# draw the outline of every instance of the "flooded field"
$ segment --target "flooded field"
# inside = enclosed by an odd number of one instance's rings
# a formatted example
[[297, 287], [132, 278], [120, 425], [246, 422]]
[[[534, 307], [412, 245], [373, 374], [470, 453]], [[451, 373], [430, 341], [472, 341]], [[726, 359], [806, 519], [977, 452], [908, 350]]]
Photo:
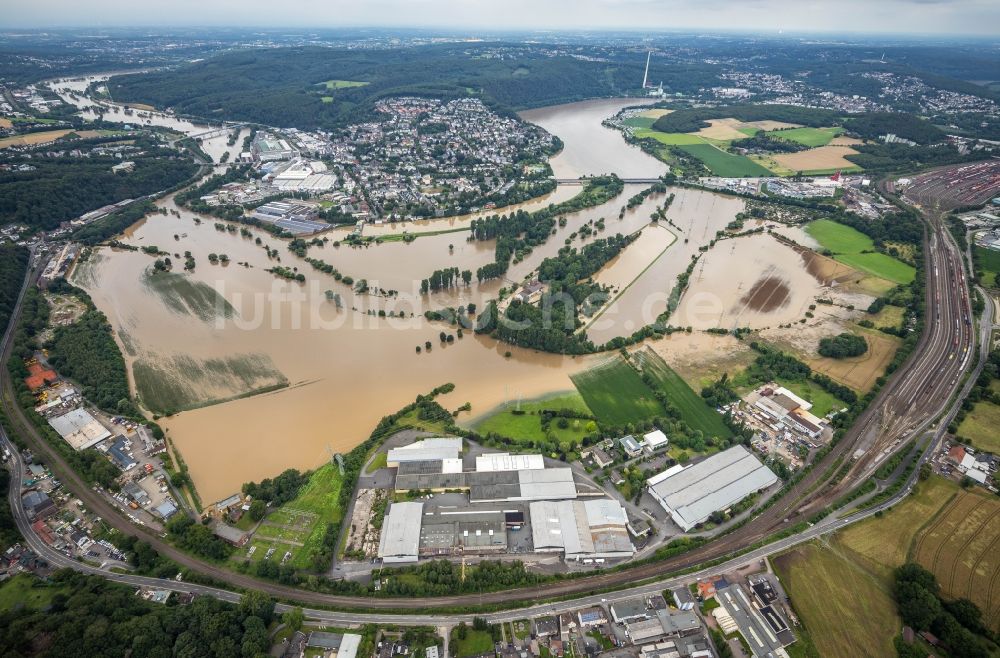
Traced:
[[[75, 271], [74, 281], [86, 289], [115, 326], [134, 380], [157, 382], [157, 395], [175, 404], [235, 397], [278, 380], [289, 382], [287, 388], [177, 414], [160, 420], [187, 462], [203, 499], [213, 501], [232, 493], [246, 480], [271, 476], [288, 467], [311, 468], [325, 459], [327, 446], [337, 451], [348, 450], [366, 437], [380, 418], [440, 384], [453, 381], [458, 389], [442, 402], [452, 408], [471, 401], [474, 410], [492, 408], [512, 395], [535, 396], [572, 386], [568, 376], [587, 362], [515, 349], [468, 334], [446, 347], [438, 342], [439, 327], [422, 319], [423, 300], [409, 300], [416, 315], [399, 318], [378, 318], [351, 309], [368, 299], [355, 298], [349, 287], [306, 266], [300, 268], [308, 280], [303, 284], [285, 281], [264, 270], [276, 264], [253, 239], [216, 230], [210, 221], [195, 225], [193, 216], [184, 210], [181, 217], [153, 215], [124, 236], [124, 242], [178, 252], [190, 250], [197, 264], [186, 288], [161, 294], [144, 284], [154, 258], [141, 253], [106, 249]], [[204, 286], [216, 290], [233, 309], [215, 314], [204, 312]], [[435, 262], [416, 251], [413, 259], [394, 258], [386, 252], [384, 264], [408, 262], [417, 272]], [[273, 238], [261, 233], [262, 240], [278, 246], [284, 266], [304, 265]], [[374, 256], [384, 247], [417, 248], [424, 238], [409, 245], [381, 245], [356, 254]], [[230, 265], [210, 265], [208, 253], [226, 253], [230, 258]], [[336, 290], [345, 299], [343, 310], [326, 299], [325, 290]], [[414, 347], [433, 342], [430, 353], [417, 354]], [[331, 246], [329, 260], [346, 272]], [[437, 254], [448, 257], [444, 245]]]
[[[444, 326], [424, 320], [423, 311], [472, 302], [480, 308], [503, 287], [514, 288], [568, 241], [576, 248], [603, 236], [644, 230], [641, 237], [597, 276], [621, 293], [587, 333], [598, 344], [654, 320], [692, 257], [745, 208], [742, 199], [678, 187], [666, 221], [650, 226], [650, 215], [666, 198], [656, 194], [618, 218], [625, 201], [646, 186], [631, 184], [616, 200], [569, 215], [547, 242], [510, 267], [506, 278], [422, 295], [418, 285], [436, 269], [451, 267], [473, 270], [494, 259], [494, 242], [469, 242], [468, 217], [365, 227], [365, 235], [392, 235], [407, 230], [424, 234], [412, 242], [394, 240], [362, 247], [334, 246], [345, 230], [332, 230], [325, 245], [310, 247], [308, 257], [326, 261], [344, 275], [395, 294], [361, 294], [288, 251], [285, 242], [253, 229], [248, 236], [216, 228], [214, 218], [198, 218], [166, 197], [157, 203], [181, 216], [154, 214], [125, 231], [121, 241], [140, 247], [155, 246], [171, 254], [175, 274], [152, 273], [153, 256], [101, 247], [72, 273], [75, 282], [86, 289], [112, 322], [128, 363], [133, 390], [150, 409], [181, 412], [159, 420], [188, 465], [203, 500], [208, 503], [235, 493], [243, 482], [273, 476], [288, 467], [310, 469], [328, 459], [328, 450], [347, 451], [367, 437], [380, 418], [442, 383], [453, 382], [457, 389], [440, 401], [452, 410], [469, 401], [473, 409], [458, 418], [465, 421], [514, 398], [530, 399], [573, 388], [570, 376], [604, 357], [564, 357], [515, 348], [468, 332], [448, 344], [438, 340]], [[728, 301], [722, 316], [711, 316], [705, 327], [733, 321], [771, 323], [796, 311], [821, 285], [796, 251], [762, 235], [776, 255], [765, 259], [750, 239], [722, 243], [705, 257], [720, 260], [691, 279]], [[667, 169], [599, 122], [633, 100], [590, 102], [531, 111], [523, 115], [560, 136], [567, 146], [552, 162], [558, 177], [614, 172], [623, 177], [656, 177]], [[722, 348], [703, 333], [657, 341], [656, 349], [677, 350], [670, 362], [694, 373], [699, 354]], [[787, 296], [777, 308], [741, 301], [760, 279], [770, 276], [787, 281]], [[244, 132], [230, 148], [227, 134], [206, 141], [203, 147], [215, 160], [241, 149]], [[522, 204], [528, 210], [572, 197], [581, 188], [563, 185], [547, 197]], [[188, 135], [205, 128], [161, 114], [157, 119]], [[280, 265], [303, 274], [304, 283], [289, 281], [265, 270]], [[605, 229], [581, 238], [580, 227], [604, 218]], [[193, 273], [179, 272], [187, 250], [197, 263]], [[208, 254], [226, 254], [229, 263], [211, 264]], [[724, 251], [739, 244], [737, 257]]]
[[[654, 261], [629, 288], [622, 293], [588, 329], [588, 335], [595, 344], [602, 344], [619, 335], [629, 335], [639, 328], [654, 321], [667, 307], [667, 302], [680, 274], [684, 272], [701, 246], [709, 244], [719, 230], [723, 230], [746, 205], [742, 199], [687, 188], [671, 188], [667, 191], [676, 195], [666, 215], [670, 222], [660, 221], [662, 227], [678, 236], [665, 253]], [[663, 203], [663, 196], [653, 195], [636, 211], [647, 219], [653, 208]]]
[[765, 233], [722, 241], [700, 259], [691, 276], [689, 286], [671, 320], [672, 324], [698, 329], [747, 327], [756, 329], [800, 320], [822, 290], [822, 280], [807, 270], [799, 253]]

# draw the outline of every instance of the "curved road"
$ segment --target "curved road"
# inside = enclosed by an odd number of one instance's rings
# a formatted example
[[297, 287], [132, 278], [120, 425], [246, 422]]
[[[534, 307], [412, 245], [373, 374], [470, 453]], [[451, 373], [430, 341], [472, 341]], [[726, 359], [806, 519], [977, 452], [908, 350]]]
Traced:
[[[680, 578], [662, 578], [667, 574], [731, 555], [806, 518], [865, 480], [902, 440], [923, 431], [934, 417], [947, 410], [956, 385], [971, 357], [974, 337], [961, 316], [962, 301], [951, 296], [967, 291], [963, 268], [954, 266], [957, 252], [949, 234], [931, 217], [931, 228], [925, 255], [928, 275], [926, 328], [912, 356], [896, 371], [874, 401], [832, 450], [785, 495], [748, 524], [703, 546], [670, 559], [627, 569], [486, 595], [468, 594], [429, 598], [377, 598], [326, 594], [293, 588], [235, 573], [191, 556], [121, 516], [100, 493], [91, 490], [37, 431], [16, 402], [7, 369], [3, 367], [1, 404], [11, 424], [10, 430], [19, 434], [91, 511], [120, 531], [148, 542], [162, 555], [188, 569], [239, 589], [256, 589], [278, 598], [332, 608], [393, 610], [470, 606], [494, 602], [499, 595], [512, 604], [552, 597], [583, 595], [568, 604], [578, 607], [595, 591], [656, 578], [654, 583], [603, 597], [633, 596], [645, 588], [658, 588], [697, 576], [691, 572]], [[121, 582], [209, 594], [231, 601], [239, 594], [197, 585], [103, 572], [71, 560], [65, 565], [53, 556], [52, 563], [102, 575]], [[808, 530], [712, 568], [716, 572], [786, 548], [850, 522], [830, 517]], [[830, 484], [839, 464], [846, 463], [858, 449], [864, 452], [840, 482]], [[419, 623], [420, 619], [441, 619], [440, 614], [429, 617], [378, 615], [382, 619]], [[852, 518], [861, 519], [900, 500], [912, 482], [902, 493], [879, 507]], [[8, 330], [0, 357], [5, 364], [10, 355], [11, 343]], [[921, 459], [926, 459], [947, 423], [941, 424]], [[337, 613], [310, 611], [319, 619], [334, 619]], [[37, 271], [30, 271], [21, 294], [37, 277]], [[21, 310], [20, 299], [11, 320], [13, 327]], [[955, 357], [955, 351], [968, 347], [968, 357]], [[351, 612], [350, 619], [362, 620], [364, 616]], [[952, 403], [949, 410], [954, 413], [958, 403]], [[39, 552], [48, 558], [52, 551]]]

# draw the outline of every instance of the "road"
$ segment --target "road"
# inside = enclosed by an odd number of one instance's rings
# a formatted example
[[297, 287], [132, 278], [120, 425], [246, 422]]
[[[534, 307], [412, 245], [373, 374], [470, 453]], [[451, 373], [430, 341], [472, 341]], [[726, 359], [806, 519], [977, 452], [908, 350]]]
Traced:
[[[540, 599], [581, 595], [568, 604], [577, 607], [594, 598], [590, 593], [652, 579], [652, 584], [618, 592], [613, 597], [632, 596], [646, 588], [661, 589], [679, 580], [665, 575], [729, 556], [809, 517], [866, 479], [902, 440], [923, 433], [937, 415], [948, 410], [951, 398], [972, 355], [974, 339], [972, 328], [964, 323], [961, 310], [967, 306], [966, 283], [957, 246], [932, 215], [925, 253], [928, 281], [926, 303], [926, 328], [913, 354], [899, 367], [864, 413], [836, 446], [782, 497], [750, 522], [710, 543], [670, 559], [616, 571], [484, 595], [466, 594], [422, 599], [345, 596], [301, 590], [226, 570], [183, 552], [158, 536], [133, 525], [119, 514], [100, 493], [93, 491], [36, 430], [16, 401], [7, 368], [0, 369], [2, 380], [0, 403], [11, 425], [8, 430], [17, 433], [44, 459], [54, 473], [92, 511], [121, 532], [142, 538], [163, 556], [188, 569], [238, 589], [259, 589], [275, 598], [319, 606], [374, 610], [439, 609], [493, 603], [501, 596], [511, 605]], [[837, 527], [848, 521], [830, 517], [806, 531], [710, 569], [714, 573], [787, 548]], [[121, 582], [179, 589], [234, 600], [238, 594], [185, 583], [172, 583], [129, 575], [110, 574], [96, 571], [101, 575]], [[839, 464], [849, 462], [857, 449], [865, 452], [839, 482], [831, 482]], [[0, 353], [3, 363], [10, 357], [11, 341], [8, 331]], [[442, 615], [418, 615], [404, 617], [413, 624], [422, 619], [440, 620]], [[333, 614], [316, 611], [317, 619], [335, 621]], [[30, 272], [22, 291], [37, 278], [37, 271]], [[14, 325], [21, 309], [20, 299], [11, 319]], [[350, 619], [363, 620], [367, 617], [351, 611]], [[378, 617], [401, 622], [396, 616], [388, 613]], [[939, 438], [946, 423], [942, 423], [933, 434]], [[93, 569], [74, 562], [71, 566], [82, 570]], [[877, 509], [901, 500], [902, 494]], [[689, 580], [698, 573], [685, 575], [681, 580]], [[852, 521], [871, 515], [870, 510]], [[467, 619], [468, 615], [456, 615], [454, 619]], [[511, 614], [524, 615], [523, 609]]]

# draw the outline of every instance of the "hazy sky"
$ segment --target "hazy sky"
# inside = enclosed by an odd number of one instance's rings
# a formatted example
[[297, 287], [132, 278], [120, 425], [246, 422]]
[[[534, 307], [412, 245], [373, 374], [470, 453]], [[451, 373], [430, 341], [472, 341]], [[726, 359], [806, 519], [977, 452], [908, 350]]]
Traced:
[[368, 26], [489, 28], [504, 29], [591, 28], [637, 28], [653, 31], [691, 28], [752, 31], [836, 31], [997, 35], [1000, 24], [1000, 0], [423, 0], [3, 0], [0, 27], [114, 26], [212, 26], [327, 27]]

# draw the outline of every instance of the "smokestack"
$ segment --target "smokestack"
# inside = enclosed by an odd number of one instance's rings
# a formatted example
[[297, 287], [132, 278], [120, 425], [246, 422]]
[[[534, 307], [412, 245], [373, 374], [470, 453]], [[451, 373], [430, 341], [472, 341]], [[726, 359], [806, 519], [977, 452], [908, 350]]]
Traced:
[[643, 90], [644, 89], [648, 88], [648, 74], [650, 62], [651, 55], [651, 51], [648, 51], [647, 55], [647, 59], [643, 81], [642, 86]]

